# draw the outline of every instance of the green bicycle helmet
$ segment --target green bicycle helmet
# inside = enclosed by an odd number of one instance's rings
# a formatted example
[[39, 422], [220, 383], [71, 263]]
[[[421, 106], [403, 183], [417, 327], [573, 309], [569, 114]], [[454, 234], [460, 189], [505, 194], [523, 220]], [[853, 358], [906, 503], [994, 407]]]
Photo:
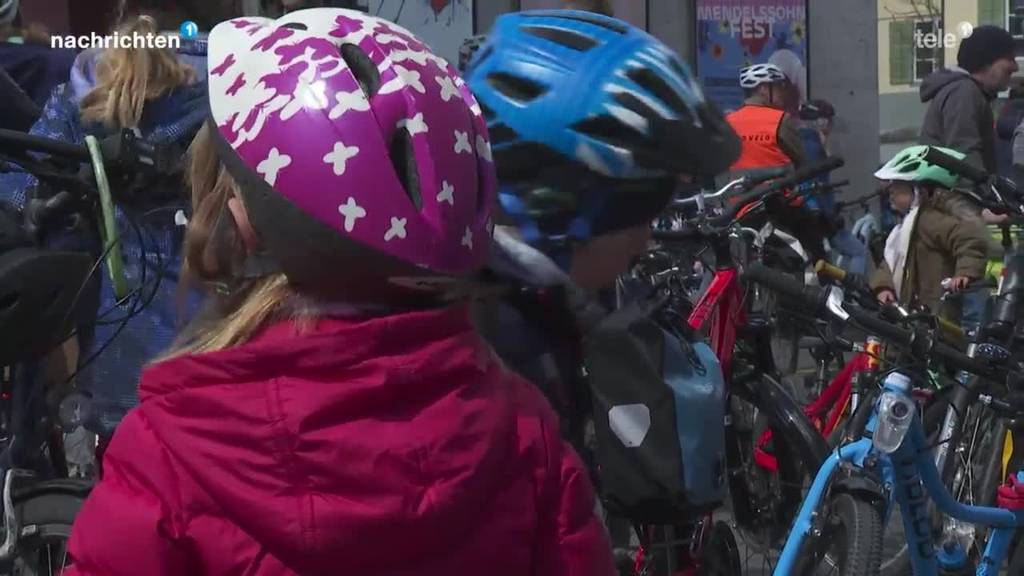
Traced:
[[[946, 188], [954, 188], [959, 177], [940, 166], [926, 162], [924, 158], [930, 147], [922, 145], [915, 145], [900, 151], [874, 174], [876, 178], [886, 181], [930, 182]], [[958, 151], [941, 147], [934, 147], [939, 150], [958, 159], [962, 159], [966, 156]]]

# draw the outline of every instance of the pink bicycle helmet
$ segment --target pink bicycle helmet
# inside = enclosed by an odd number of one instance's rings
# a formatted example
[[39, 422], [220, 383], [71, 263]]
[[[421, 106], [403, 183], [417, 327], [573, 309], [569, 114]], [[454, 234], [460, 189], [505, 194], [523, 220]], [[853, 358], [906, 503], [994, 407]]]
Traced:
[[279, 19], [237, 18], [215, 26], [209, 37], [209, 88], [213, 122], [221, 159], [239, 184], [249, 216], [274, 269], [283, 271], [293, 283], [330, 294], [376, 300], [424, 282], [426, 276], [460, 277], [474, 273], [487, 258], [491, 229], [489, 218], [497, 189], [489, 140], [479, 105], [454, 69], [408, 31], [388, 21], [349, 9], [320, 8], [293, 12]]

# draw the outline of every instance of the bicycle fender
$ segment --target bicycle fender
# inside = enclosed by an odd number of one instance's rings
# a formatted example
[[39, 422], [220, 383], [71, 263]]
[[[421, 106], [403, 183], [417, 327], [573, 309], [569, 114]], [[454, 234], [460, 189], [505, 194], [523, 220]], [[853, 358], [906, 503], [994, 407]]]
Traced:
[[809, 420], [796, 400], [773, 378], [765, 376], [751, 381], [734, 380], [733, 385], [744, 390], [737, 390], [738, 394], [748, 396], [758, 408], [768, 414], [773, 430], [786, 442], [795, 447], [802, 460], [806, 470], [812, 475], [826, 460], [830, 451], [825, 439]]
[[845, 493], [871, 503], [883, 511], [888, 501], [884, 486], [878, 477], [870, 472], [861, 468], [853, 467], [842, 467], [833, 479], [831, 487], [831, 493]]

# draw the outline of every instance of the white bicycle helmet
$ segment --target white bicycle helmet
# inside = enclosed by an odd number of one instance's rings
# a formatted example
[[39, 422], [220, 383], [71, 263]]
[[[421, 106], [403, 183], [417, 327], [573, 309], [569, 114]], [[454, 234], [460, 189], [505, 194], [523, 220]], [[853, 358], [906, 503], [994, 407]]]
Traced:
[[753, 89], [763, 84], [770, 83], [774, 83], [789, 80], [786, 75], [777, 65], [764, 63], [766, 64], [756, 64], [740, 69], [740, 87], [747, 89]]
[[0, 25], [4, 25], [11, 24], [15, 19], [17, 15], [19, 6], [19, 0], [0, 0]]

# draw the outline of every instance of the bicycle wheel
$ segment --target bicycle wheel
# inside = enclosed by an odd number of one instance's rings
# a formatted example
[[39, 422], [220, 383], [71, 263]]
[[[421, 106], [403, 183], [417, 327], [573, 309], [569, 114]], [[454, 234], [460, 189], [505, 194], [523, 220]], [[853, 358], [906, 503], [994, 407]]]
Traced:
[[[784, 432], [778, 412], [766, 407], [769, 385], [781, 391], [781, 384], [765, 375], [760, 386], [754, 387], [737, 386], [732, 401], [732, 417], [739, 443], [738, 462], [729, 468], [738, 468], [737, 472], [730, 473], [730, 490], [735, 501], [738, 494], [746, 494], [749, 502], [733, 502], [734, 511], [746, 509], [753, 513], [748, 520], [737, 516], [738, 527], [745, 542], [763, 552], [781, 547], [803, 498], [803, 488], [806, 471], [802, 458]], [[774, 474], [762, 468], [753, 460], [756, 442], [767, 427], [777, 431], [769, 448], [777, 462], [778, 470]]]
[[57, 480], [33, 484], [15, 494], [14, 503], [20, 528], [16, 555], [10, 567], [10, 573], [14, 576], [49, 576], [62, 574], [68, 563], [67, 544], [74, 520], [91, 487], [90, 483], [71, 480]]
[[880, 571], [882, 543], [882, 516], [880, 510], [871, 503], [846, 493], [840, 493], [831, 497], [826, 510], [826, 519], [821, 535], [812, 540], [805, 546], [803, 563], [797, 573], [806, 576], [877, 576]]

